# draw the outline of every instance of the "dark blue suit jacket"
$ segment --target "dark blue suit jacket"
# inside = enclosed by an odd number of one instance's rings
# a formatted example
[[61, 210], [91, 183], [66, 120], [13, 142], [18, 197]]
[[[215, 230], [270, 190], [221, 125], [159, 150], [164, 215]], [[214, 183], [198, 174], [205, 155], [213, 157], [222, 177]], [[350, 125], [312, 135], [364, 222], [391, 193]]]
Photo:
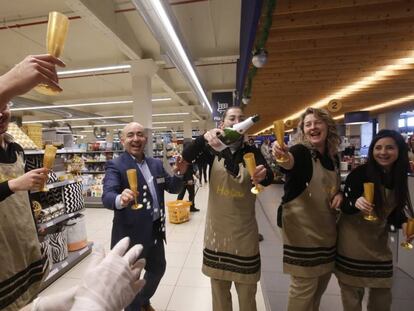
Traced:
[[[120, 240], [128, 235], [131, 240], [130, 246], [141, 243], [144, 247], [144, 255], [145, 249], [154, 244], [153, 223], [153, 201], [149, 187], [135, 161], [129, 153], [125, 152], [117, 158], [106, 163], [102, 200], [105, 207], [114, 211], [113, 224], [111, 242], [111, 248]], [[174, 176], [170, 176], [165, 170], [161, 161], [157, 159], [146, 157], [145, 160], [152, 175], [160, 206], [161, 218], [161, 224], [160, 228], [155, 228], [165, 240], [165, 217], [164, 194], [165, 190], [171, 193], [178, 193], [183, 185], [182, 178]], [[121, 194], [123, 190], [129, 187], [126, 171], [135, 168], [137, 170], [139, 199], [137, 200], [145, 206], [141, 209], [133, 210], [129, 206], [120, 210], [116, 209], [115, 202], [117, 195]], [[150, 208], [147, 208], [150, 202]]]

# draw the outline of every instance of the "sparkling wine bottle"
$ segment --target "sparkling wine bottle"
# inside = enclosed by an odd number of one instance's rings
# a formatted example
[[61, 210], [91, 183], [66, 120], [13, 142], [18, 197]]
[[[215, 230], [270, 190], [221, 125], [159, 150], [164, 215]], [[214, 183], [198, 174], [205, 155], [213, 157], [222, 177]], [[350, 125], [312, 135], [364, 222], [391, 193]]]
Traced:
[[231, 127], [223, 129], [224, 134], [219, 134], [218, 137], [225, 145], [228, 145], [233, 143], [240, 139], [248, 129], [260, 120], [260, 116], [256, 114], [239, 123], [235, 124]]

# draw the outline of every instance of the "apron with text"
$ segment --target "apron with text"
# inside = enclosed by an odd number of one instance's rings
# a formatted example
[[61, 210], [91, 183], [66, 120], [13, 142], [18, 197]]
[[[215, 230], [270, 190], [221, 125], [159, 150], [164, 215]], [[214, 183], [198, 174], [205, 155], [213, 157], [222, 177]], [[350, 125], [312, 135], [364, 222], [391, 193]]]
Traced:
[[[27, 191], [18, 191], [0, 202], [0, 273], [0, 309], [13, 310], [18, 310], [31, 301], [38, 293], [40, 288], [40, 284], [45, 275], [48, 265], [46, 258], [42, 256], [36, 228], [31, 209]], [[24, 163], [21, 155], [18, 155], [16, 163], [8, 164], [2, 163], [0, 166], [0, 182], [16, 178], [24, 174]]]
[[284, 273], [299, 277], [317, 277], [333, 271], [337, 237], [336, 228], [336, 212], [330, 208], [330, 203], [334, 195], [338, 192], [340, 184], [338, 170], [331, 171], [324, 168], [321, 164], [319, 159], [312, 157], [313, 172], [312, 177], [307, 186], [301, 194], [291, 201], [283, 204], [283, 210], [282, 219], [283, 223], [282, 232], [284, 246], [283, 257], [283, 267]]
[[392, 284], [393, 267], [392, 260], [392, 252], [389, 246], [389, 238], [387, 222], [387, 218], [395, 207], [395, 203], [393, 191], [382, 187], [383, 201], [386, 207], [385, 212], [385, 219], [379, 219], [376, 221], [368, 221], [363, 218], [363, 213], [357, 213], [352, 215], [342, 214], [338, 224], [338, 233], [337, 254], [335, 272], [338, 279], [342, 282], [349, 285], [359, 287], [384, 288], [390, 288]]
[[255, 213], [255, 195], [251, 193], [252, 183], [247, 170], [241, 163], [238, 176], [234, 177], [228, 174], [224, 166], [224, 158], [219, 161], [216, 157], [213, 163], [210, 181], [209, 197], [204, 240], [203, 263], [202, 273], [212, 278], [249, 284], [256, 283], [260, 278], [260, 261], [258, 229]]

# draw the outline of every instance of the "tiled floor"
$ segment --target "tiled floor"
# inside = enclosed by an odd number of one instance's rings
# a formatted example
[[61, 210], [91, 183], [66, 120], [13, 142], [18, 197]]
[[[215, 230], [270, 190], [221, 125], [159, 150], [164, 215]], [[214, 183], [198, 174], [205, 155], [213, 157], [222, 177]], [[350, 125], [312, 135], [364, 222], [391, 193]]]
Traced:
[[[167, 310], [172, 311], [208, 311], [212, 309], [210, 285], [209, 279], [201, 273], [203, 236], [208, 193], [208, 186], [203, 186], [198, 192], [196, 198], [196, 205], [201, 211], [197, 213], [193, 213], [189, 222], [177, 225], [167, 223], [167, 243], [166, 248], [167, 268], [156, 293], [151, 302], [157, 311]], [[86, 209], [87, 234], [90, 240], [103, 245], [105, 249], [109, 250], [111, 228], [112, 224], [112, 212], [102, 208]], [[88, 265], [89, 256], [80, 263], [43, 291], [42, 296], [54, 292], [61, 291], [68, 287], [79, 283], [84, 272]], [[259, 311], [266, 310], [261, 289], [259, 284], [256, 298]], [[234, 310], [239, 310], [237, 296], [233, 287], [233, 302]], [[166, 201], [175, 199], [176, 195], [166, 194]]]
[[[208, 193], [208, 189], [205, 185], [199, 191], [196, 197], [196, 206], [202, 210], [192, 215], [191, 221], [183, 224], [176, 225], [167, 223], [167, 239], [168, 243], [166, 247], [167, 270], [153, 299], [152, 303], [157, 311], [206, 311], [211, 310], [211, 296], [209, 279], [201, 273], [202, 257], [202, 246], [205, 216]], [[282, 245], [279, 231], [276, 226], [276, 209], [282, 193], [282, 186], [273, 184], [260, 194], [256, 204], [257, 218], [259, 225], [260, 231], [264, 236], [264, 241], [260, 243], [262, 263], [262, 276], [258, 288], [257, 298], [258, 311], [286, 311], [289, 276], [282, 274]], [[88, 235], [89, 239], [104, 246], [109, 251], [109, 246], [112, 216], [112, 211], [101, 208], [99, 209], [86, 209]], [[396, 268], [393, 291], [394, 302], [392, 307], [392, 311], [414, 311], [414, 280]], [[60, 291], [79, 282], [88, 264], [88, 257], [50, 286], [42, 294]], [[321, 302], [321, 311], [342, 311], [339, 289], [336, 278], [332, 276], [329, 286]], [[234, 311], [238, 310], [237, 296], [233, 288], [233, 301]], [[175, 200], [175, 195], [166, 194], [166, 200]]]

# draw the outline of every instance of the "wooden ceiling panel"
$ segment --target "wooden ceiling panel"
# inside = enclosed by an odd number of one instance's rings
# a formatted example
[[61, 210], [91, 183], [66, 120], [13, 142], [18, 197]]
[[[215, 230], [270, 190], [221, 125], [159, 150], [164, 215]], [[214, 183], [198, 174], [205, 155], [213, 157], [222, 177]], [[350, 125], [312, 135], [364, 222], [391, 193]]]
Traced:
[[[253, 132], [268, 126], [276, 119], [287, 118], [318, 102], [328, 103], [329, 98], [341, 91], [341, 95], [336, 95], [343, 102], [343, 109], [336, 114], [341, 116], [344, 112], [359, 110], [413, 94], [414, 70], [414, 1], [348, 0], [331, 1], [327, 0], [300, 0], [294, 1], [282, 0], [277, 3], [268, 40], [265, 47], [269, 54], [267, 65], [258, 70], [252, 85], [251, 100], [246, 109], [247, 114], [258, 113], [262, 115], [260, 126], [256, 126]], [[402, 58], [410, 58], [404, 67], [387, 74], [373, 83], [361, 89], [344, 94], [343, 90], [367, 77], [381, 74], [385, 67], [400, 62]], [[409, 103], [402, 103], [400, 107], [411, 107]], [[385, 111], [392, 108], [383, 108], [377, 111]], [[264, 15], [260, 24], [264, 25]]]

